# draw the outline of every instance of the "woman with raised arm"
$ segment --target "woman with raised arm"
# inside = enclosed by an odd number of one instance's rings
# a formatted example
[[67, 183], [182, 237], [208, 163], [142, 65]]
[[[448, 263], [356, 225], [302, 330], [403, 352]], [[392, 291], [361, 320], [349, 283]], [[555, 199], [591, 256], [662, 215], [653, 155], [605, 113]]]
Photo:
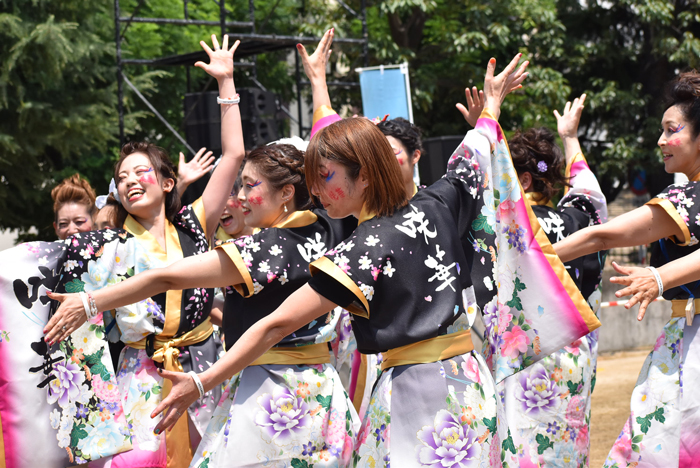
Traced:
[[[367, 119], [349, 119], [331, 124], [318, 133], [307, 149], [307, 183], [334, 218], [352, 214], [361, 222], [353, 236], [311, 263], [312, 280], [293, 293], [276, 311], [256, 322], [239, 338], [223, 358], [197, 378], [163, 370], [163, 375], [174, 380], [173, 390], [153, 414], [168, 410], [156, 430], [167, 428], [200, 392], [212, 388], [260, 358], [275, 344], [305, 324], [325, 316], [339, 304], [355, 314], [353, 325], [361, 352], [384, 353], [383, 374], [374, 392], [353, 457], [357, 466], [389, 465], [409, 467], [442, 462], [500, 464], [501, 444], [510, 439], [497, 428], [495, 382], [481, 356], [473, 350], [468, 332], [476, 312], [469, 274], [469, 245], [464, 242], [483, 205], [483, 192], [499, 183], [499, 200], [515, 203], [498, 221], [497, 230], [501, 249], [498, 256], [499, 290], [493, 304], [501, 318], [501, 344], [493, 358], [498, 364], [498, 379], [518, 371], [594, 329], [599, 324], [578, 292], [571, 298], [566, 289], [576, 289], [563, 266], [552, 253], [546, 237], [532, 229], [532, 219], [523, 200], [500, 128], [495, 120], [506, 92], [525, 78], [524, 65], [517, 69], [518, 55], [500, 75], [494, 77], [495, 59], [490, 60], [485, 81], [486, 111], [452, 158], [447, 176], [407, 202], [396, 157], [383, 134]], [[160, 271], [151, 271], [94, 294], [97, 310], [109, 309], [167, 288], [182, 287], [183, 270], [207, 287], [235, 284], [254, 293], [256, 285], [240, 274], [244, 257], [220, 248], [211, 253], [185, 260]], [[259, 401], [256, 423], [267, 428], [267, 437], [285, 438], [311, 425], [311, 408], [305, 402], [301, 394], [281, 391]], [[80, 309], [79, 298], [58, 297], [67, 316]], [[302, 450], [314, 450], [310, 440]]]
[[[329, 345], [336, 339], [336, 325], [341, 315], [338, 309], [330, 311], [323, 319], [300, 325], [271, 350], [228, 382], [192, 463], [196, 466], [254, 466], [273, 460], [288, 464], [347, 466], [360, 422], [332, 365]], [[339, 242], [329, 221], [308, 210], [311, 204], [304, 171], [304, 154], [291, 144], [274, 144], [256, 148], [246, 157], [238, 196], [248, 228], [264, 228], [260, 232], [221, 244], [217, 250], [227, 255], [230, 260], [222, 260], [216, 252], [205, 258], [215, 272], [223, 261], [237, 268], [235, 275], [222, 276], [227, 293], [223, 315], [223, 330], [227, 348], [232, 347], [245, 331], [274, 310], [290, 295], [310, 279], [309, 264]], [[200, 284], [199, 269], [180, 269], [177, 276], [178, 288], [185, 289]], [[130, 290], [135, 294], [142, 290], [137, 285], [149, 283], [148, 276], [137, 275], [139, 279]], [[80, 300], [75, 298], [75, 316], [80, 317]], [[280, 418], [292, 418], [284, 424], [280, 424]]]
[[[662, 117], [662, 132], [658, 140], [667, 173], [684, 173], [690, 182], [671, 185], [644, 206], [624, 214], [605, 224], [584, 229], [555, 244], [556, 251], [565, 262], [604, 249], [647, 244], [659, 240], [652, 252], [650, 274], [658, 284], [657, 290], [672, 302], [672, 315], [646, 361], [632, 395], [631, 414], [604, 465], [611, 467], [632, 466], [694, 466], [700, 451], [700, 416], [694, 384], [700, 377], [700, 366], [686, 356], [694, 356], [693, 351], [698, 344], [695, 338], [700, 321], [692, 319], [700, 309], [695, 306], [695, 298], [700, 291], [698, 283], [690, 281], [693, 276], [676, 273], [671, 275], [673, 288], [664, 290], [662, 278], [655, 269], [697, 251], [700, 232], [697, 198], [700, 191], [700, 75], [695, 71], [682, 74], [670, 84], [668, 106]], [[642, 319], [649, 297], [633, 288], [635, 295], [628, 307], [641, 300], [643, 306], [637, 318]], [[624, 274], [631, 270], [618, 268]]]
[[[515, 452], [507, 451], [505, 459], [509, 466], [589, 466], [589, 450], [590, 396], [594, 379], [597, 350], [597, 331], [594, 331], [540, 361], [528, 369], [499, 383], [503, 415], [514, 441]], [[513, 163], [526, 198], [550, 242], [556, 242], [581, 229], [605, 221], [607, 216], [607, 207], [604, 196], [596, 178], [588, 166], [582, 153], [577, 134], [579, 121], [585, 100], [585, 94], [566, 105], [562, 116], [554, 110], [558, 125], [558, 132], [564, 144], [564, 156], [556, 144], [552, 133], [546, 128], [533, 128], [523, 132], [516, 132], [509, 142]], [[600, 285], [605, 255], [593, 254], [565, 264], [570, 275], [594, 312], [598, 311], [601, 296]], [[494, 343], [494, 322], [486, 320], [487, 343]], [[482, 99], [474, 90], [467, 100], [470, 107], [480, 105]], [[552, 200], [563, 187], [565, 193], [555, 208]]]
[[[214, 292], [195, 285], [141, 298], [146, 301], [128, 303], [104, 315], [97, 315], [91, 298], [99, 289], [152, 268], [163, 267], [185, 257], [197, 256], [210, 250], [208, 240], [216, 228], [244, 154], [238, 98], [233, 80], [233, 54], [239, 42], [228, 48], [228, 37], [224, 37], [223, 46], [212, 36], [214, 51], [202, 42], [211, 63], [196, 63], [218, 81], [222, 112], [222, 143], [223, 155], [202, 196], [191, 205], [181, 207], [174, 166], [163, 149], [149, 143], [128, 143], [123, 147], [114, 171], [119, 200], [117, 223], [125, 229], [100, 231], [74, 237], [68, 249], [63, 278], [55, 292], [81, 292], [85, 307], [80, 316], [69, 316], [58, 310], [45, 329], [47, 342], [52, 349], [59, 346], [81, 356], [95, 355], [87, 335], [91, 332], [125, 343], [116, 377], [122, 399], [114, 399], [113, 415], [118, 415], [122, 409], [130, 430], [121, 437], [131, 438], [132, 450], [113, 456], [111, 466], [150, 467], [177, 467], [189, 465], [193, 452], [220, 397], [220, 389], [215, 389], [180, 412], [185, 415], [171, 431], [159, 435], [152, 433], [156, 422], [147, 417], [170, 389], [157, 370], [163, 368], [177, 372], [202, 372], [217, 359], [209, 316]], [[109, 398], [116, 389], [101, 380], [93, 368], [91, 381], [93, 393]], [[87, 460], [98, 458], [87, 449], [93, 447], [78, 438], [77, 448], [72, 451], [73, 458]], [[79, 411], [70, 418], [75, 426], [92, 424], [93, 415]], [[91, 431], [87, 425], [85, 437], [91, 440]]]

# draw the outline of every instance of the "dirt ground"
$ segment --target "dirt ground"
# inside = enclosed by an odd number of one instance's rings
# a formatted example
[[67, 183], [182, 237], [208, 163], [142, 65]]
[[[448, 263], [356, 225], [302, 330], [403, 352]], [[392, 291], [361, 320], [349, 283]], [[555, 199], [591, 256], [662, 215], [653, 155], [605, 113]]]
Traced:
[[604, 354], [599, 355], [598, 364], [597, 380], [592, 397], [592, 410], [590, 434], [591, 440], [591, 446], [590, 467], [601, 467], [628, 417], [630, 409], [629, 405], [631, 394], [636, 382], [639, 372], [650, 349]]

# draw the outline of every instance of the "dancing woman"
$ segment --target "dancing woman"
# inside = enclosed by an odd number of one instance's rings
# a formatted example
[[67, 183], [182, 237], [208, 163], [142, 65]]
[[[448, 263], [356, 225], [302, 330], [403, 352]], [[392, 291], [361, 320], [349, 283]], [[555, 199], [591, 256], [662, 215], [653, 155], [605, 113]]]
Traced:
[[[354, 454], [354, 463], [365, 466], [387, 465], [392, 458], [395, 466], [417, 466], [450, 457], [463, 465], [478, 459], [495, 466], [501, 461], [501, 440], [509, 440], [497, 428], [495, 383], [481, 356], [473, 350], [468, 332], [477, 310], [470, 287], [468, 251], [463, 242], [483, 203], [484, 173], [500, 183], [499, 199], [514, 201], [513, 208], [501, 218], [499, 263], [503, 288], [496, 308], [502, 316], [502, 345], [495, 354], [500, 379], [512, 373], [585, 334], [599, 324], [579, 293], [571, 299], [562, 285], [574, 286], [557, 257], [545, 257], [540, 250], [552, 252], [546, 237], [534, 232], [497, 121], [501, 102], [513, 83], [523, 81], [525, 64], [517, 70], [518, 55], [501, 74], [494, 78], [495, 60], [490, 60], [485, 80], [486, 112], [452, 158], [448, 176], [407, 202], [396, 158], [384, 135], [367, 119], [348, 119], [327, 126], [312, 141], [307, 154], [307, 182], [333, 217], [356, 216], [360, 224], [352, 237], [311, 263], [312, 280], [293, 293], [276, 311], [255, 323], [241, 336], [223, 358], [201, 376], [204, 391], [245, 368], [295, 329], [326, 315], [339, 304], [355, 314], [353, 325], [361, 352], [384, 353], [382, 376], [375, 389]], [[174, 287], [177, 270], [187, 269], [204, 286], [220, 286], [224, 275], [226, 283], [246, 284], [234, 262], [219, 249], [213, 253], [183, 261], [166, 269], [146, 273], [145, 288]], [[173, 391], [154, 413], [170, 408], [156, 429], [166, 428], [178, 418], [178, 412], [199, 394], [197, 380], [163, 370], [163, 375], [174, 380]], [[279, 400], [262, 401], [261, 408], [289, 427], [307, 427], [309, 410], [298, 395], [281, 395]], [[138, 278], [94, 293], [98, 310], [138, 299], [130, 291]], [[60, 297], [65, 315], [82, 308], [75, 298]], [[522, 307], [534, 301], [541, 305], [542, 317], [535, 307]], [[275, 432], [285, 429], [277, 424]]]
[[[700, 321], [692, 318], [700, 309], [694, 305], [700, 284], [692, 282], [693, 276], [676, 273], [672, 279], [674, 287], [663, 291], [662, 278], [658, 278], [657, 292], [663, 292], [665, 298], [672, 301], [672, 315], [644, 364], [632, 396], [630, 416], [604, 464], [608, 467], [639, 466], [695, 466], [700, 449], [700, 417], [694, 385], [700, 377], [700, 369], [691, 357], [697, 344], [696, 335]], [[624, 214], [605, 224], [584, 229], [555, 244], [556, 251], [564, 261], [602, 250], [619, 247], [641, 245], [659, 241], [652, 253], [651, 265], [659, 267], [697, 251], [699, 230], [697, 197], [700, 191], [700, 75], [695, 71], [681, 74], [670, 86], [668, 106], [662, 117], [662, 132], [657, 143], [661, 149], [666, 172], [686, 174], [690, 182], [671, 185], [644, 206]], [[641, 300], [642, 306], [638, 317], [641, 321], [649, 299], [648, 295], [637, 293], [627, 307]], [[651, 268], [650, 273], [656, 283], [657, 271]], [[631, 271], [617, 267], [619, 272], [626, 273]]]
[[54, 202], [53, 208], [55, 217], [53, 226], [57, 236], [61, 241], [77, 233], [92, 231], [95, 227], [93, 219], [97, 211], [95, 205], [96, 195], [89, 183], [78, 174], [68, 177], [51, 190], [51, 196]]
[[[273, 461], [294, 464], [345, 466], [349, 460], [359, 421], [331, 362], [329, 343], [336, 339], [336, 325], [341, 315], [338, 309], [291, 331], [278, 345], [238, 374], [228, 383], [192, 463], [196, 466], [251, 466]], [[309, 264], [339, 242], [329, 222], [309, 211], [310, 199], [304, 174], [304, 154], [291, 145], [275, 144], [254, 149], [247, 157], [241, 177], [241, 189], [238, 196], [247, 226], [264, 229], [260, 232], [221, 244], [215, 251], [183, 263], [192, 267], [181, 269], [172, 264], [173, 280], [166, 285], [154, 281], [147, 275], [139, 274], [127, 285], [132, 297], [141, 297], [174, 288], [185, 289], [209, 281], [201, 276], [202, 268], [218, 273], [225, 266], [236, 270], [219, 276], [219, 286], [228, 286], [223, 315], [223, 329], [227, 347], [231, 347], [250, 327], [273, 311], [289, 296], [310, 279]], [[84, 319], [85, 314], [79, 298], [73, 298], [77, 318]], [[64, 316], [54, 320], [72, 320], [69, 307], [58, 312]], [[280, 425], [280, 418], [291, 418], [286, 425]]]
[[[226, 101], [222, 104], [222, 158], [201, 198], [190, 205], [181, 208], [174, 168], [164, 150], [149, 143], [126, 143], [114, 170], [119, 200], [118, 225], [123, 225], [125, 231], [99, 231], [73, 238], [60, 290], [93, 294], [98, 289], [149, 269], [165, 266], [185, 257], [196, 256], [209, 250], [208, 239], [215, 229], [244, 154], [240, 118], [233, 79], [233, 55], [238, 43], [229, 50], [226, 36], [221, 49], [213, 36], [214, 51], [201, 42], [210, 59], [210, 64], [196, 64], [218, 80], [220, 96]], [[158, 367], [180, 372], [201, 372], [217, 359], [216, 350], [211, 336], [213, 329], [208, 317], [214, 292], [197, 286], [152, 295], [142, 302], [130, 302], [104, 316], [105, 333], [110, 340], [121, 340], [126, 346], [121, 354], [117, 378], [124, 415], [131, 430], [133, 449], [113, 456], [111, 466], [176, 467], [189, 465], [192, 458], [191, 445], [196, 445], [219, 399], [220, 390], [216, 389], [182, 412], [185, 416], [171, 431], [158, 435], [152, 433], [156, 422], [146, 417], [170, 389], [157, 371]], [[46, 340], [50, 345], [68, 339], [74, 352], [86, 357], [94, 352], [86, 335], [92, 326], [101, 327], [103, 320], [92, 313], [93, 323], [84, 324], [86, 315], [84, 310], [81, 320], [68, 320], [58, 312], [46, 328]], [[85, 415], [79, 412], [73, 416], [74, 426], [86, 423]], [[75, 450], [73, 455], [87, 460], [98, 458], [99, 453], [84, 458], [81, 450]], [[93, 374], [92, 385], [95, 392], [102, 391]], [[114, 412], [119, 413], [121, 408], [115, 405]]]

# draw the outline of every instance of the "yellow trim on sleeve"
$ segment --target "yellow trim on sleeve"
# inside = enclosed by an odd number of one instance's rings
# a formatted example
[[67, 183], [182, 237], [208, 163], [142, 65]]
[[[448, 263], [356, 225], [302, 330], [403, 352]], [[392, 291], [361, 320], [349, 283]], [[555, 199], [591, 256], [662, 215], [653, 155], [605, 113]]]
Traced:
[[348, 277], [346, 273], [327, 257], [322, 257], [308, 265], [311, 276], [314, 276], [320, 270], [330, 276], [355, 295], [365, 309], [358, 308], [354, 302], [345, 308], [350, 312], [361, 317], [369, 319], [370, 312], [370, 308], [366, 298], [360, 289], [353, 280]]
[[367, 385], [368, 365], [368, 355], [359, 353], [360, 361], [359, 369], [354, 392], [352, 403], [356, 410], [358, 414], [360, 413], [362, 404], [364, 398], [366, 383]]
[[671, 240], [679, 246], [687, 246], [691, 239], [691, 236], [688, 227], [676, 209], [672, 202], [666, 199], [658, 198], [654, 198], [645, 204], [658, 206], [664, 210], [680, 228], [684, 236], [684, 239], [677, 239], [676, 236], [672, 236]]
[[247, 296], [240, 284], [232, 285], [240, 295], [244, 297], [251, 297], [254, 293], [254, 285], [249, 271], [235, 243], [232, 242], [228, 242], [216, 247], [216, 249], [222, 249], [226, 255], [230, 258], [234, 265], [238, 270], [242, 277], [248, 292]]
[[[577, 309], [582, 319], [588, 328], [589, 332], [593, 331], [602, 325], [591, 309], [587, 301], [583, 297], [580, 291], [567, 271], [563, 263], [556, 253], [546, 234], [542, 228], [529, 203], [524, 203], [527, 211], [530, 224], [533, 230], [533, 234], [542, 252]], [[496, 120], [486, 107], [480, 116]], [[504, 135], [503, 141], [510, 158], [510, 150]], [[521, 196], [525, 198], [525, 193], [518, 179]], [[503, 131], [499, 123], [499, 128], [503, 136]]]
[[325, 105], [321, 105], [314, 111], [313, 116], [312, 123], [312, 127], [321, 119], [325, 117], [333, 115], [337, 115], [337, 112], [333, 110], [330, 106]]

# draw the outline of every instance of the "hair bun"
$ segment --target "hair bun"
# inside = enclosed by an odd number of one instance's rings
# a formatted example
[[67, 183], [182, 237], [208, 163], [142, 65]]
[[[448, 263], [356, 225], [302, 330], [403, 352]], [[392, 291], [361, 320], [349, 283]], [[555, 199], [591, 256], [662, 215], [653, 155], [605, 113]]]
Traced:
[[87, 180], [83, 179], [78, 173], [76, 173], [60, 182], [57, 186], [52, 189], [51, 196], [54, 202], [53, 208], [55, 214], [64, 205], [68, 203], [76, 203], [85, 205], [90, 213], [94, 213], [96, 196], [95, 192]]

